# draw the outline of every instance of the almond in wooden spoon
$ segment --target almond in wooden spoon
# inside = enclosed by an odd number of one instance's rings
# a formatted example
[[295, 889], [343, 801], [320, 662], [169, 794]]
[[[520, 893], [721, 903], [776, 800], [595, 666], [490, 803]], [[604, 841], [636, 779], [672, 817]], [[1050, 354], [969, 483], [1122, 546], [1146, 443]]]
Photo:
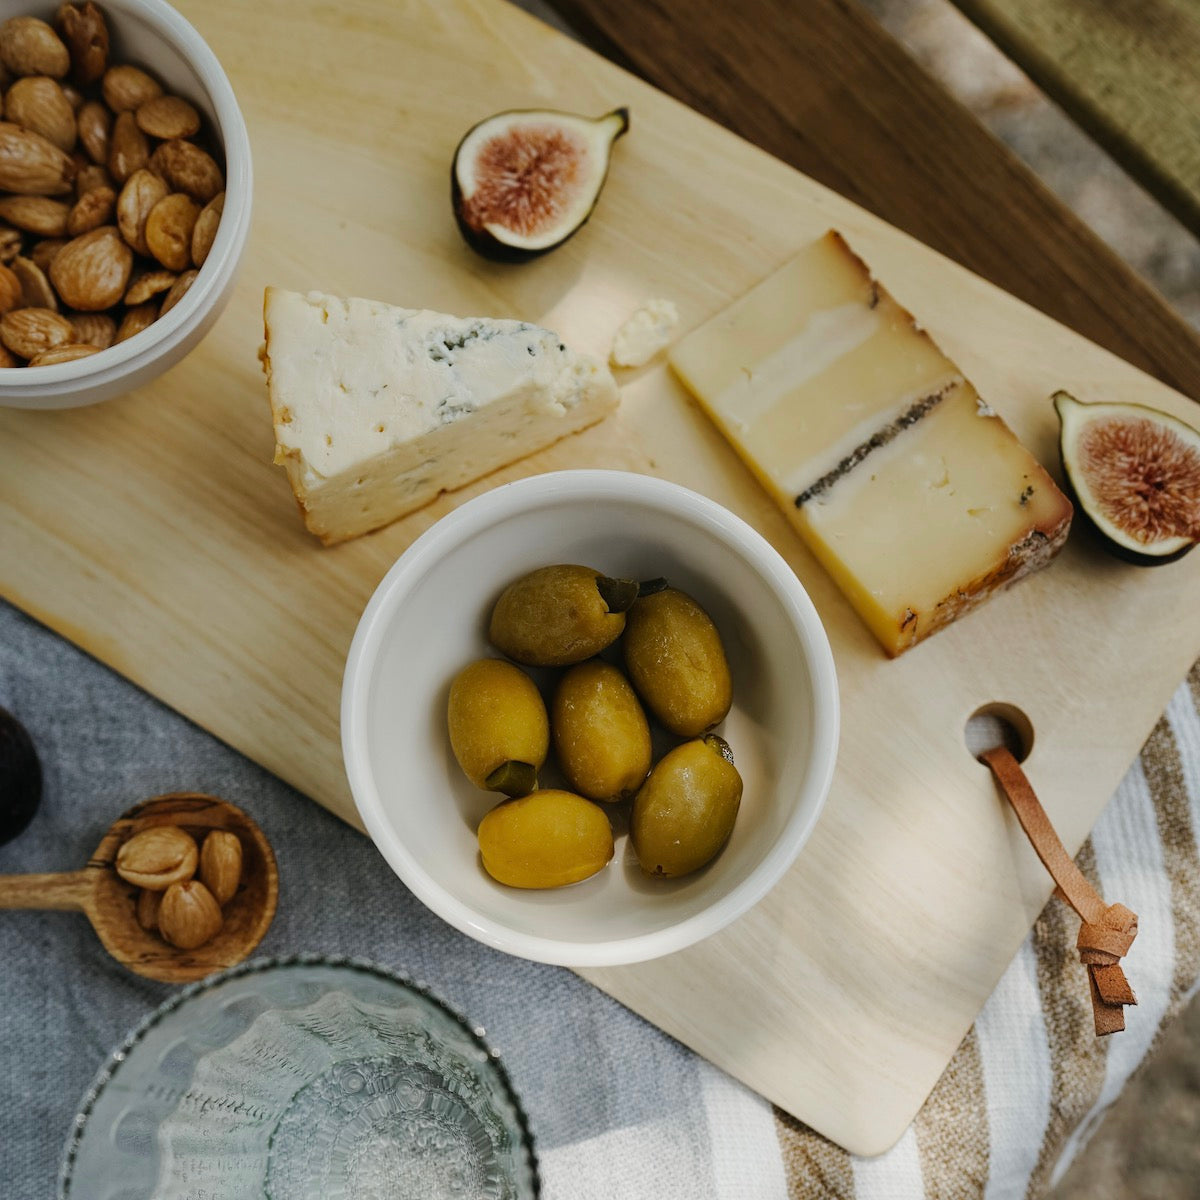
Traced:
[[[278, 874], [271, 846], [256, 823], [236, 806], [210, 796], [186, 793], [157, 797], [129, 811], [112, 826], [83, 870], [62, 875], [0, 876], [0, 909], [81, 909], [90, 920], [107, 952], [131, 971], [151, 979], [176, 984], [196, 980], [245, 960], [260, 942], [274, 917], [278, 895]], [[210, 829], [225, 829], [236, 834], [244, 850], [242, 884], [228, 903], [219, 933], [191, 951], [173, 948], [155, 932], [142, 928], [137, 917], [139, 890], [122, 880], [113, 867], [120, 846], [136, 833], [163, 824], [181, 827], [195, 838], [202, 838]]]

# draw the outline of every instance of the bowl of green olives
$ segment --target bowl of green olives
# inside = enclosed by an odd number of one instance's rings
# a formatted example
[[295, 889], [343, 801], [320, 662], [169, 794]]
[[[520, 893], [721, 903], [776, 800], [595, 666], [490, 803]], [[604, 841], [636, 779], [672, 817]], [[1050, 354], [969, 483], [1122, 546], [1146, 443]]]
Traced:
[[372, 840], [404, 884], [444, 920], [488, 945], [530, 959], [572, 966], [616, 965], [659, 957], [713, 934], [757, 903], [792, 865], [819, 818], [833, 776], [839, 729], [838, 689], [830, 647], [818, 614], [794, 572], [762, 536], [718, 504], [669, 482], [626, 472], [583, 469], [540, 475], [496, 488], [460, 506], [417, 539], [386, 574], [363, 613], [348, 656], [342, 696], [342, 744], [349, 785]]

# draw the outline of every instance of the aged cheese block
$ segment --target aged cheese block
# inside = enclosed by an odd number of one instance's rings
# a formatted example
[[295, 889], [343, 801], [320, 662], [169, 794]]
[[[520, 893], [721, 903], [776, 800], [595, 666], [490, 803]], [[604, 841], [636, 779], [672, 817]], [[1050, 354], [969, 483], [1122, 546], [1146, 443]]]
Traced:
[[997, 590], [1046, 564], [1064, 544], [1073, 510], [1052, 479], [905, 310], [893, 300], [836, 233], [829, 233], [720, 314], [679, 342], [669, 355], [673, 367], [777, 501], [889, 654], [896, 655], [982, 602]]
[[329, 545], [385, 525], [437, 497], [601, 420], [617, 406], [615, 381], [604, 364], [568, 349], [553, 332], [520, 321], [467, 318], [401, 308], [374, 301], [267, 288], [264, 306], [266, 345], [263, 358], [277, 443], [275, 461], [285, 467], [308, 528]]

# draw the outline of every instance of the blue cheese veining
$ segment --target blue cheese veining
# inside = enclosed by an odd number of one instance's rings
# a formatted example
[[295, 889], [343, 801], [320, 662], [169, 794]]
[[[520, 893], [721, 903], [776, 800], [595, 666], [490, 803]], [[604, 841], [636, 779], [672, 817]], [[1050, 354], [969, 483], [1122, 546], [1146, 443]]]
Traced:
[[277, 443], [275, 461], [285, 468], [309, 529], [328, 545], [378, 528], [453, 490], [601, 420], [616, 407], [618, 396], [613, 378], [603, 363], [570, 350], [550, 331], [521, 321], [468, 318], [401, 308], [374, 301], [267, 288], [264, 306], [266, 337], [264, 363]]

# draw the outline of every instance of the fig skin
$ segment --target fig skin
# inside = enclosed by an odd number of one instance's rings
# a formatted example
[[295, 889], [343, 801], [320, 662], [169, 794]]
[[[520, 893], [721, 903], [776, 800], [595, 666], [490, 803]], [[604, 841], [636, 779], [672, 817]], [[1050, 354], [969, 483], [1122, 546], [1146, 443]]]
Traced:
[[557, 115], [576, 118], [574, 114], [558, 113], [553, 110], [516, 109], [495, 113], [472, 126], [456, 146], [451, 165], [451, 198], [452, 208], [459, 231], [470, 248], [482, 256], [493, 261], [511, 263], [526, 262], [539, 257], [562, 245], [586, 225], [595, 209], [607, 178], [613, 143], [630, 129], [629, 107], [622, 106], [593, 121], [598, 125], [614, 117], [618, 118], [618, 126], [607, 144], [604, 170], [597, 182], [591, 204], [582, 217], [564, 231], [562, 236], [550, 244], [534, 248], [509, 244], [487, 230], [474, 227], [467, 218], [467, 203], [458, 176], [459, 161], [465, 145], [481, 126], [508, 116], [536, 115], [543, 116], [551, 123]]
[[1079, 410], [1102, 409], [1114, 418], [1122, 416], [1131, 421], [1149, 421], [1160, 426], [1186, 444], [1185, 431], [1192, 434], [1200, 444], [1200, 432], [1172, 415], [1143, 405], [1128, 403], [1091, 404], [1078, 401], [1069, 393], [1059, 389], [1052, 397], [1060, 422], [1059, 449], [1066, 485], [1065, 489], [1077, 512], [1082, 514], [1085, 523], [1099, 538], [1105, 550], [1124, 562], [1141, 567], [1158, 566], [1178, 561], [1195, 548], [1196, 541], [1189, 541], [1168, 554], [1136, 550], [1113, 537], [1106, 526], [1107, 518], [1098, 517], [1093, 513], [1074, 476], [1076, 470], [1087, 474], [1076, 462], [1073, 449], [1084, 429], [1072, 427], [1070, 414]]

